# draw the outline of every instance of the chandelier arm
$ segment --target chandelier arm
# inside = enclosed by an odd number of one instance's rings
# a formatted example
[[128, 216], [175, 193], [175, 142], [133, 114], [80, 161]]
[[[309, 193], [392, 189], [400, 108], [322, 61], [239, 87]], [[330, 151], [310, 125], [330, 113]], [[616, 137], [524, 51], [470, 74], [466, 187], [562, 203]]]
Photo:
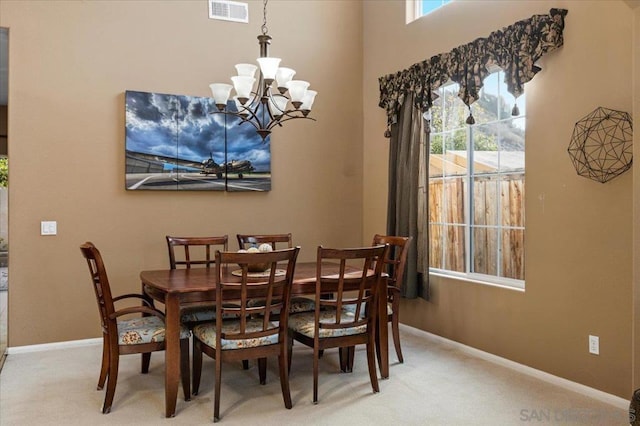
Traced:
[[[212, 111], [211, 114], [220, 114], [231, 115], [237, 117], [241, 119], [241, 122], [238, 124], [244, 124], [242, 123], [247, 122], [254, 126], [257, 130], [263, 129], [263, 125], [255, 115], [254, 113], [252, 117], [248, 118], [236, 112], [223, 110], [224, 111]], [[258, 126], [253, 119], [255, 116], [255, 121], [258, 122]]]
[[282, 118], [278, 120], [275, 120], [269, 123], [268, 127], [267, 125], [267, 130], [270, 130], [277, 125], [281, 126], [282, 124], [281, 123], [294, 119], [306, 119], [314, 121], [318, 121], [316, 119], [312, 117], [298, 116], [293, 116], [285, 115], [287, 116], [282, 115], [287, 118]]

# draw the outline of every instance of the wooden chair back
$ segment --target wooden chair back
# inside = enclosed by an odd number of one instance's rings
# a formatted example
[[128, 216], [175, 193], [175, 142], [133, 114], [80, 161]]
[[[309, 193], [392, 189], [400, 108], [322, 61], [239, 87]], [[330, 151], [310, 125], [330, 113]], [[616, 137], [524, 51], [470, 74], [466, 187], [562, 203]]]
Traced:
[[287, 249], [293, 247], [291, 232], [286, 234], [264, 234], [260, 235], [244, 234], [237, 234], [237, 237], [239, 249], [246, 249], [252, 246], [258, 247], [262, 244], [266, 243], [271, 245], [273, 250], [278, 249], [278, 244], [286, 244]]
[[[228, 235], [223, 236], [203, 237], [180, 237], [166, 236], [169, 255], [170, 268], [175, 269], [179, 267], [183, 267], [189, 269], [193, 266], [203, 266], [208, 268], [215, 263], [215, 250], [228, 251]], [[180, 246], [184, 250], [177, 250]]]
[[385, 266], [385, 270], [383, 271], [389, 273], [389, 280], [388, 282], [389, 288], [394, 287], [399, 290], [402, 286], [404, 273], [406, 268], [406, 263], [409, 245], [412, 240], [412, 237], [391, 236], [376, 234], [373, 239], [373, 245], [388, 244], [389, 248], [387, 252], [387, 255], [384, 260]]
[[[373, 244], [386, 244], [390, 247], [384, 260], [385, 268], [389, 276], [388, 281], [387, 303], [390, 305], [391, 309], [388, 313], [388, 322], [391, 322], [391, 326], [395, 350], [400, 362], [403, 363], [403, 358], [400, 341], [399, 319], [400, 301], [401, 291], [403, 284], [403, 278], [406, 267], [407, 256], [412, 239], [412, 237], [390, 236], [376, 234], [373, 239]], [[353, 366], [353, 358], [348, 359], [350, 370]]]
[[[336, 335], [340, 335], [339, 329], [347, 329], [367, 325], [368, 331], [372, 328], [377, 316], [377, 299], [384, 263], [379, 261], [385, 257], [387, 249], [387, 245], [378, 245], [371, 247], [337, 249], [318, 247], [317, 254], [315, 329], [315, 339], [318, 339], [322, 329], [332, 329]], [[339, 274], [328, 275], [324, 273], [323, 266], [326, 262], [339, 263]], [[335, 312], [334, 320], [320, 322], [320, 312]], [[347, 265], [351, 267], [357, 267], [358, 271], [346, 273]], [[343, 309], [347, 310], [352, 315], [345, 315]]]
[[[202, 366], [202, 352], [215, 359], [214, 422], [220, 419], [222, 361], [258, 359], [260, 383], [266, 384], [267, 357], [278, 356], [281, 387], [285, 407], [291, 409], [292, 403], [289, 386], [288, 369], [288, 311], [296, 261], [300, 247], [286, 249], [267, 252], [216, 252], [216, 318], [237, 318], [197, 325], [194, 329], [193, 376], [194, 393], [199, 389]], [[270, 267], [270, 274], [266, 277], [250, 278], [249, 265], [266, 262]], [[223, 268], [236, 268], [239, 267], [239, 281], [232, 280], [222, 281]], [[229, 305], [223, 302], [226, 298], [239, 301], [238, 305]], [[256, 298], [262, 299], [263, 303], [251, 306], [248, 302]], [[284, 275], [278, 272], [278, 266], [285, 269]]]
[[92, 242], [86, 242], [80, 246], [81, 251], [87, 262], [92, 281], [100, 316], [102, 329], [105, 335], [115, 335], [117, 338], [117, 329], [116, 320], [113, 315], [115, 310], [109, 282], [105, 266], [101, 254]]
[[[235, 333], [222, 333], [222, 321], [217, 321], [217, 335], [218, 343], [217, 348], [221, 348], [220, 340], [239, 340], [259, 338], [274, 334], [283, 333], [286, 341], [288, 314], [280, 316], [280, 312], [288, 312], [290, 300], [290, 295], [296, 261], [300, 248], [296, 247], [277, 251], [254, 253], [216, 252], [216, 318], [225, 318], [236, 316], [239, 321], [239, 327]], [[250, 264], [263, 263], [270, 265], [269, 276], [258, 280], [250, 278], [248, 268]], [[222, 268], [227, 264], [239, 266], [240, 282], [232, 283], [222, 281]], [[247, 321], [253, 318], [262, 318], [262, 326], [260, 330], [246, 331]], [[238, 300], [237, 304], [232, 305], [221, 302], [228, 299]], [[247, 303], [253, 299], [260, 299], [262, 303], [255, 305]], [[282, 276], [279, 271], [286, 271]]]

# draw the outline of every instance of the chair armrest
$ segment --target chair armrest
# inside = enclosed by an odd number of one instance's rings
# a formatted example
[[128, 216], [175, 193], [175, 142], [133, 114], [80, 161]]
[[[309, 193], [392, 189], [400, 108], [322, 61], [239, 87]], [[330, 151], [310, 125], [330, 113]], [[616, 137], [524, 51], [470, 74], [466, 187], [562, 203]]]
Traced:
[[150, 302], [150, 297], [145, 295], [139, 294], [125, 294], [112, 298], [113, 302], [120, 301], [122, 300], [135, 298], [136, 299], [140, 299], [144, 302], [146, 306], [153, 307], [151, 300]]
[[135, 307], [130, 307], [119, 310], [110, 315], [110, 318], [113, 319], [124, 315], [136, 313], [145, 313], [151, 315], [157, 316], [163, 320], [165, 320], [165, 315], [160, 311], [156, 309], [143, 306], [133, 306]]

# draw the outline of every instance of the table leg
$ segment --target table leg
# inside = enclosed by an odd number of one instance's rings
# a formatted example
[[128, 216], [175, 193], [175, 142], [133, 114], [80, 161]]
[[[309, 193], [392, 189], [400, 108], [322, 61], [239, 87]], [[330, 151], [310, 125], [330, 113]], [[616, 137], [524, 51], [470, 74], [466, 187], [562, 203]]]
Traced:
[[388, 290], [386, 279], [381, 279], [382, 283], [379, 291], [379, 295], [378, 299], [379, 303], [377, 334], [377, 347], [378, 359], [381, 376], [384, 380], [389, 377], [388, 332], [387, 295]]
[[178, 386], [180, 374], [180, 312], [179, 299], [178, 295], [168, 293], [165, 299], [166, 330], [165, 341], [165, 393], [166, 415], [167, 418], [175, 416]]

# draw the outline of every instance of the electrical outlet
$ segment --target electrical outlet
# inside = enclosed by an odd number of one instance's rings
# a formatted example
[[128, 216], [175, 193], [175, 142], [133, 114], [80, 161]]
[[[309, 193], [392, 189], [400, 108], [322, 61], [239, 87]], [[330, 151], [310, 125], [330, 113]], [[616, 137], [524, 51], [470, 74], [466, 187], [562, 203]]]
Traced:
[[589, 353], [597, 355], [599, 355], [599, 336], [589, 335]]

